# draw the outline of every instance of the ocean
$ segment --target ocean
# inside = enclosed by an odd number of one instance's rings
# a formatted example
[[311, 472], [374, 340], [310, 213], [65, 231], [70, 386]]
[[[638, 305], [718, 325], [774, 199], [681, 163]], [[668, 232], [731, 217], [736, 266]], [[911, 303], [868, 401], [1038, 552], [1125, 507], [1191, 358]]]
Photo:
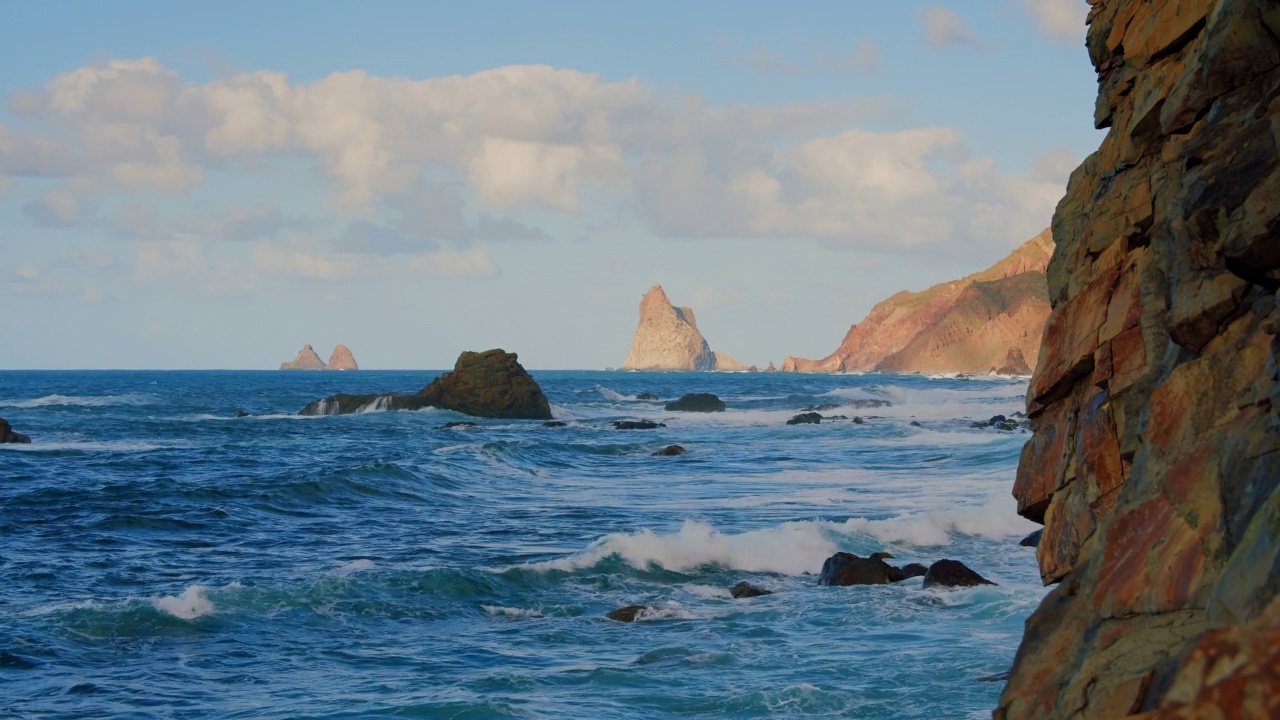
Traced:
[[[1018, 645], [1025, 620], [1043, 596], [1032, 549], [1017, 544], [1036, 525], [1017, 517], [1010, 491], [1025, 434], [970, 425], [1023, 409], [1026, 378], [750, 373], [534, 372], [564, 428], [533, 421], [483, 420], [436, 409], [311, 418], [294, 415], [306, 403], [337, 392], [417, 391], [438, 372], [0, 371], [0, 415], [34, 444], [0, 448], [0, 718], [684, 718], [711, 717], [989, 718]], [[837, 551], [893, 553], [896, 564], [957, 558], [999, 585], [959, 590], [924, 590], [919, 577], [887, 586], [820, 587], [815, 580], [825, 558]], [[635, 396], [651, 392], [666, 402], [688, 392], [715, 392], [729, 408], [716, 414], [673, 413]], [[787, 418], [820, 404], [849, 419], [788, 427]], [[653, 608], [632, 624], [605, 619], [608, 611], [639, 602]], [[744, 579], [775, 594], [734, 600], [728, 589]], [[653, 419], [667, 426], [651, 430], [614, 430], [612, 420]], [[683, 456], [652, 456], [669, 443], [687, 448]], [[440, 428], [465, 419], [480, 427]]]

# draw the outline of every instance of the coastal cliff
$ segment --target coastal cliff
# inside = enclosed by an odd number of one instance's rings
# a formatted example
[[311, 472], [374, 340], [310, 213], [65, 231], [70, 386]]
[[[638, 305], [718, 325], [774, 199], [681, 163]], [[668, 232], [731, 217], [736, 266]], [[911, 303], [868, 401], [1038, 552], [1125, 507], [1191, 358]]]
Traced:
[[1057, 584], [1031, 617], [995, 718], [1231, 718], [1280, 717], [1280, 425], [1277, 374], [1280, 254], [1280, 3], [1251, 0], [1092, 0], [1087, 46], [1100, 83], [1094, 124], [1109, 130], [1100, 148], [1075, 171], [1053, 220], [1054, 253], [1047, 272], [1052, 311], [1027, 403], [1034, 433], [1023, 452], [1014, 489], [1020, 514], [1046, 525], [1036, 555], [1043, 581]]
[[639, 323], [629, 353], [620, 369], [627, 370], [682, 370], [687, 371], [748, 370], [747, 366], [721, 353], [713, 353], [698, 328], [693, 310], [687, 307], [677, 307], [672, 304], [660, 285], [654, 284], [640, 302]]
[[1024, 374], [1033, 370], [1049, 309], [1045, 271], [1052, 247], [1051, 231], [1045, 230], [989, 269], [918, 292], [900, 292], [876, 305], [863, 321], [851, 327], [839, 347], [832, 354], [818, 361], [788, 356], [780, 370], [784, 372], [952, 372]]

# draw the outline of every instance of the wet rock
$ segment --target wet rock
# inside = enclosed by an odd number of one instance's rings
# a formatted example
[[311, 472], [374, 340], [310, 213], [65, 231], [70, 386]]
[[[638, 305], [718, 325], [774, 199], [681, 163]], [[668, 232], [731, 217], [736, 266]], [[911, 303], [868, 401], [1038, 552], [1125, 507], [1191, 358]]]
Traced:
[[821, 415], [815, 412], [810, 412], [797, 415], [786, 421], [786, 425], [811, 424], [820, 424], [823, 419]]
[[237, 410], [234, 416], [236, 418], [240, 418], [249, 417], [250, 413], [246, 411], [242, 410]]
[[21, 444], [29, 444], [31, 441], [28, 436], [14, 432], [7, 421], [0, 417], [0, 444], [6, 443]]
[[917, 421], [912, 421], [908, 424], [913, 427], [922, 428], [923, 426]]
[[646, 401], [655, 401], [660, 400], [658, 396], [651, 393], [643, 392], [645, 393], [639, 393], [636, 397], [637, 400]]
[[550, 421], [542, 423], [543, 427], [553, 428], [564, 427], [568, 424], [561, 421]]
[[852, 420], [852, 424], [858, 424], [860, 425], [865, 424], [865, 420], [859, 416], [855, 416]]
[[440, 429], [473, 429], [481, 427], [478, 424], [466, 421], [450, 421], [440, 426]]
[[620, 622], [634, 622], [643, 612], [651, 612], [656, 609], [651, 606], [640, 604], [634, 604], [610, 611], [606, 616], [609, 619]]
[[1043, 533], [1043, 527], [1029, 534], [1019, 542], [1019, 546], [1034, 547], [1038, 547]]
[[995, 585], [959, 561], [947, 559], [943, 559], [932, 564], [924, 576], [923, 584], [924, 588], [946, 588], [969, 587], [981, 585]]
[[970, 427], [977, 428], [987, 428], [989, 427], [1004, 431], [1013, 431], [1019, 428], [1018, 420], [1009, 418], [1004, 415], [996, 415], [986, 421], [977, 421], [972, 423]]
[[687, 451], [682, 446], [673, 444], [653, 453], [654, 456], [677, 456], [685, 453]]
[[849, 420], [848, 416], [844, 415], [834, 415], [830, 416], [827, 416], [823, 419], [832, 421], [841, 420]]
[[690, 393], [683, 396], [677, 400], [666, 404], [664, 410], [671, 411], [696, 412], [723, 412], [726, 408], [725, 403], [712, 393]]
[[898, 572], [891, 575], [891, 581], [896, 582], [906, 579], [916, 577], [922, 577], [927, 574], [928, 568], [921, 564], [917, 563], [910, 563], [900, 568], [894, 568]]
[[773, 591], [762, 589], [744, 581], [734, 584], [730, 591], [733, 597], [737, 599], [755, 597], [773, 594]]
[[641, 420], [637, 421], [616, 421], [612, 423], [615, 429], [624, 430], [642, 430], [666, 427], [664, 423], [659, 423], [647, 420]]
[[[885, 558], [893, 558], [888, 553], [877, 553], [869, 558], [863, 558], [854, 554], [845, 552], [837, 552], [824, 562], [818, 581], [820, 585], [835, 586], [885, 584], [916, 576], [907, 573], [907, 569], [894, 567], [885, 562]], [[908, 564], [907, 568], [914, 567]]]

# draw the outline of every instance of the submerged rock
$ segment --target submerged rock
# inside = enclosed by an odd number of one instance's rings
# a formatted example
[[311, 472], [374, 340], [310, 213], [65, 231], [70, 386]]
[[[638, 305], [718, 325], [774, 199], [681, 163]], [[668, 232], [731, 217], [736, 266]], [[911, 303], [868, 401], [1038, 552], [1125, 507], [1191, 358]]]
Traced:
[[28, 436], [14, 432], [7, 421], [0, 417], [0, 444], [6, 443], [21, 444], [29, 444], [31, 441]]
[[723, 412], [726, 408], [726, 404], [714, 394], [706, 393], [691, 393], [684, 395], [677, 400], [666, 404], [664, 410], [671, 411], [696, 412]]
[[736, 599], [755, 597], [773, 594], [773, 591], [762, 589], [755, 586], [745, 581], [734, 584], [730, 591], [732, 596]]
[[612, 423], [615, 429], [624, 430], [640, 430], [661, 428], [667, 425], [647, 420], [640, 420], [638, 421], [616, 421]]
[[967, 587], [996, 584], [986, 579], [959, 561], [947, 559], [943, 559], [932, 564], [924, 576], [923, 584], [925, 588], [939, 587], [946, 588]]
[[653, 453], [654, 456], [677, 456], [685, 453], [686, 451], [682, 446], [673, 444]]
[[860, 425], [865, 424], [865, 420], [859, 416], [855, 416], [852, 420], [852, 424], [858, 424]]
[[651, 393], [643, 392], [645, 393], [639, 393], [636, 397], [637, 400], [646, 401], [655, 401], [660, 400], [658, 396]]
[[244, 410], [237, 410], [233, 417], [240, 418], [249, 417], [250, 413]]
[[550, 405], [538, 384], [517, 361], [518, 355], [498, 349], [483, 352], [463, 352], [456, 362], [453, 371], [444, 373], [416, 394], [352, 395], [340, 394], [309, 404], [300, 411], [300, 415], [337, 415], [372, 410], [418, 410], [429, 406], [479, 417], [511, 419], [551, 419]]
[[818, 412], [809, 412], [794, 416], [785, 422], [787, 425], [810, 424], [820, 424], [823, 418]]
[[473, 429], [481, 427], [478, 424], [466, 421], [451, 421], [440, 426], [440, 429]]
[[609, 619], [620, 622], [634, 622], [642, 613], [651, 612], [656, 609], [651, 606], [640, 604], [633, 604], [609, 612], [606, 616]]
[[566, 427], [567, 423], [560, 421], [550, 421], [542, 423], [543, 427], [553, 428]]

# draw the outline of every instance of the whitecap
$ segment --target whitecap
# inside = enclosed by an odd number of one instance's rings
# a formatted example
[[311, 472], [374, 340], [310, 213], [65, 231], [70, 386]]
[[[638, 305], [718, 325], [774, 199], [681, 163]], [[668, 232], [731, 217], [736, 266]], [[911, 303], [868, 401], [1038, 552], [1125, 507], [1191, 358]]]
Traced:
[[192, 620], [215, 612], [214, 604], [207, 598], [205, 586], [196, 584], [190, 586], [177, 596], [162, 596], [152, 600], [152, 605], [158, 610], [178, 618], [186, 620]]
[[335, 572], [338, 575], [344, 577], [353, 573], [375, 569], [376, 565], [375, 561], [365, 558], [361, 558], [346, 563], [338, 568]]
[[507, 617], [518, 617], [539, 618], [544, 617], [542, 613], [536, 610], [530, 609], [500, 606], [482, 605], [481, 609], [489, 615]]
[[57, 394], [52, 394], [37, 398], [22, 400], [6, 400], [0, 401], [0, 406], [20, 408], [32, 408], [56, 406], [73, 406], [98, 407], [116, 405], [143, 405], [150, 404], [154, 401], [150, 396], [132, 393], [118, 395], [96, 396], [69, 396]]

